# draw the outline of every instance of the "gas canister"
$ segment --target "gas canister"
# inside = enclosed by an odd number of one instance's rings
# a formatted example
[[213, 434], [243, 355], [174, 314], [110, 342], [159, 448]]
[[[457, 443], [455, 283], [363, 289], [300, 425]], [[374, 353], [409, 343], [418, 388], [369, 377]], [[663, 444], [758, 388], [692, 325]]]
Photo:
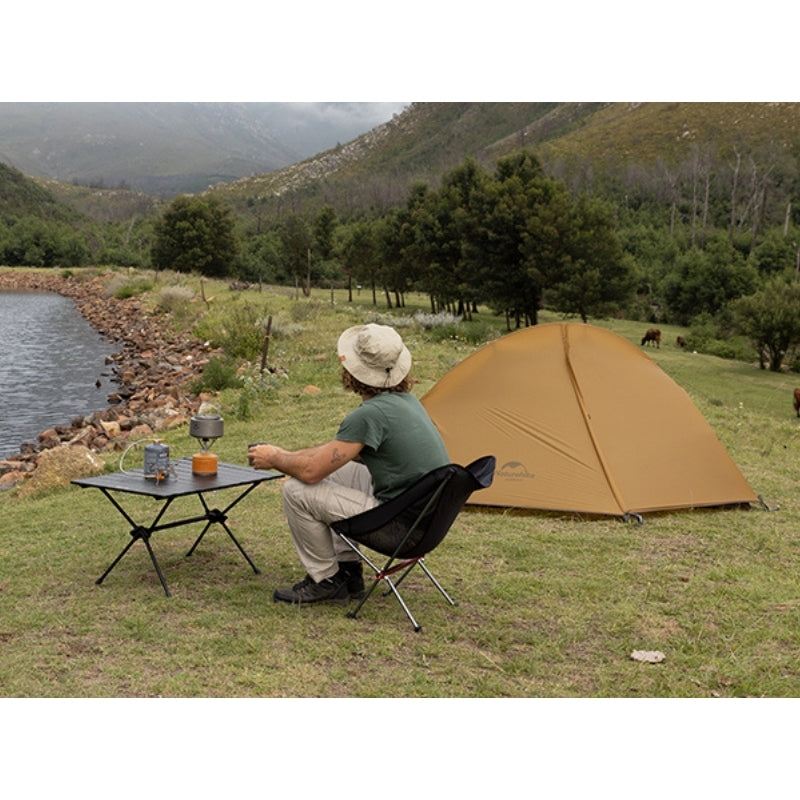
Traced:
[[146, 445], [144, 451], [144, 478], [159, 481], [167, 478], [169, 467], [169, 446], [162, 442], [159, 441]]

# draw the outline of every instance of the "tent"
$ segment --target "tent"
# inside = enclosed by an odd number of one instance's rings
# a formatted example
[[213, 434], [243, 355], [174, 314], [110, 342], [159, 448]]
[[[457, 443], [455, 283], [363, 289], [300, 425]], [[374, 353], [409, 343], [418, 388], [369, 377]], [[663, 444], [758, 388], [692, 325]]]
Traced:
[[421, 400], [442, 435], [452, 460], [464, 464], [487, 453], [497, 456], [497, 468], [492, 486], [474, 495], [471, 502], [483, 505], [565, 511], [605, 515], [623, 515], [673, 509], [750, 503], [759, 501], [712, 429], [687, 395], [641, 348], [609, 330], [581, 323], [548, 323], [519, 330], [486, 345], [450, 370]]

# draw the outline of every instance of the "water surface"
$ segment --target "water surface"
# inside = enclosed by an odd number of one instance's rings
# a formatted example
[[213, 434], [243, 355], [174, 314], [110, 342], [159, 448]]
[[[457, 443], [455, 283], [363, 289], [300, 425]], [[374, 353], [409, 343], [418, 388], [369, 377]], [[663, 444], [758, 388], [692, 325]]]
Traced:
[[53, 293], [0, 291], [0, 459], [18, 453], [23, 442], [35, 441], [38, 433], [57, 425], [67, 425], [76, 417], [108, 408], [107, 398], [117, 387], [109, 381], [113, 371], [105, 359], [120, 348], [99, 335], [80, 314], [73, 300]]

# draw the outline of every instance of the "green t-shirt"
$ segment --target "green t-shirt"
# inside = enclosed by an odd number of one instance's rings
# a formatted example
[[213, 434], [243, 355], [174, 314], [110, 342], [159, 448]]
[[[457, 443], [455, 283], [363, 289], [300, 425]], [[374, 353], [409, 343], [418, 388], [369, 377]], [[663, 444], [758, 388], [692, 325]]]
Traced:
[[359, 457], [370, 471], [376, 498], [383, 502], [397, 495], [426, 473], [449, 462], [449, 457], [441, 437], [420, 401], [410, 393], [384, 392], [365, 401], [342, 421], [335, 438], [341, 441], [356, 442], [364, 445]]

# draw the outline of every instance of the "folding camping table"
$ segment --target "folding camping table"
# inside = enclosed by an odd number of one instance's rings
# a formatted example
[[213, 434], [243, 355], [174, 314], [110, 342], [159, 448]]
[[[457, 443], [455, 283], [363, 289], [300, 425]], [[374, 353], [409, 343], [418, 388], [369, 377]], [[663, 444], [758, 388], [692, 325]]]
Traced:
[[[98, 488], [131, 526], [131, 540], [95, 583], [100, 584], [138, 539], [144, 543], [166, 595], [171, 596], [162, 572], [150, 543], [150, 537], [154, 532], [201, 522], [207, 523], [186, 555], [192, 554], [213, 523], [222, 526], [256, 574], [261, 573], [227, 525], [228, 513], [258, 485], [272, 479], [283, 477], [282, 473], [275, 471], [261, 471], [237, 465], [219, 463], [217, 475], [199, 476], [192, 473], [192, 458], [171, 462], [168, 477], [157, 481], [145, 478], [143, 468], [75, 480], [71, 482], [83, 488]], [[150, 525], [138, 525], [117, 499], [115, 493], [123, 493], [148, 496], [163, 502]], [[196, 494], [202, 506], [202, 514], [162, 523], [165, 514], [176, 498]], [[243, 488], [224, 509], [210, 508], [206, 497], [209, 493], [236, 487]]]

